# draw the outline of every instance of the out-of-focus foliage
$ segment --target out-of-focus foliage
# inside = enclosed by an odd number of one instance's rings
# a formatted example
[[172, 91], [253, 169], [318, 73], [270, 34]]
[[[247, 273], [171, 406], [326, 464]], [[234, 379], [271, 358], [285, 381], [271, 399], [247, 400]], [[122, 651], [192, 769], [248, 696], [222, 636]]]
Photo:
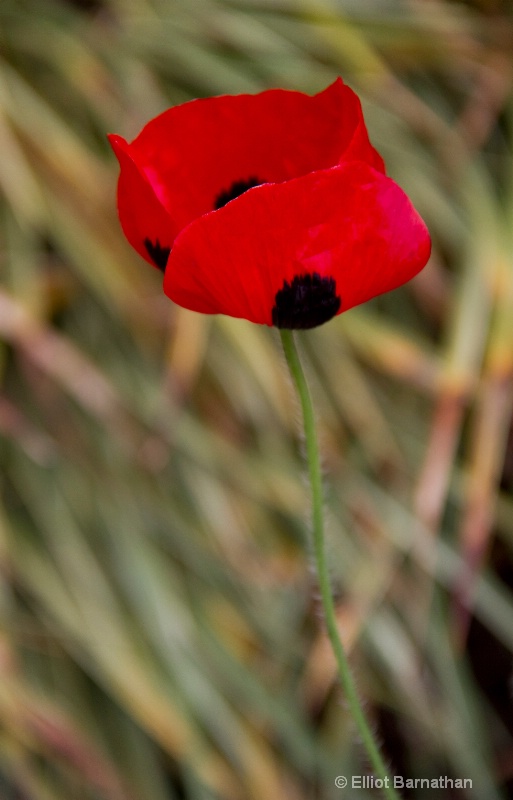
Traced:
[[[316, 399], [326, 472], [329, 552], [341, 628], [365, 702], [395, 772], [411, 778], [467, 777], [474, 785], [457, 797], [492, 799], [507, 796], [513, 782], [513, 716], [509, 691], [513, 644], [513, 448], [510, 430], [513, 390], [513, 17], [507, 0], [460, 3], [429, 0], [3, 0], [0, 5], [0, 797], [10, 800], [252, 800], [341, 798], [334, 777], [364, 773], [362, 754], [344, 706], [320, 618], [305, 532], [308, 509], [296, 439], [297, 412], [273, 331], [226, 318], [209, 319], [175, 308], [162, 295], [157, 273], [139, 260], [122, 238], [115, 212], [116, 165], [105, 140], [108, 130], [131, 138], [156, 112], [192, 97], [284, 86], [315, 93], [340, 74], [362, 94], [371, 137], [386, 159], [389, 173], [407, 190], [432, 230], [434, 250], [430, 266], [410, 285], [303, 336], [304, 355]], [[361, 800], [378, 792], [358, 790]]]

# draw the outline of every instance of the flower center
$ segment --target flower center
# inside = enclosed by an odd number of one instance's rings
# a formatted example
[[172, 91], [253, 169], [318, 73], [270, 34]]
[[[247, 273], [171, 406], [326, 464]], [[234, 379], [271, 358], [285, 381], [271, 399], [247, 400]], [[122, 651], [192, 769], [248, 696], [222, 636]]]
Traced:
[[254, 176], [250, 176], [249, 178], [236, 181], [227, 189], [225, 189], [219, 193], [214, 202], [214, 209], [217, 210], [225, 205], [232, 200], [238, 197], [249, 189], [266, 182]]
[[157, 238], [154, 244], [148, 237], [144, 241], [144, 245], [148, 254], [156, 266], [164, 273], [171, 249], [170, 247], [162, 246]]
[[290, 283], [285, 280], [282, 288], [277, 293], [275, 297], [275, 304], [272, 310], [272, 322], [275, 327], [288, 329], [307, 329], [315, 327], [326, 322], [336, 315], [341, 305], [341, 298], [336, 293], [336, 281], [331, 277], [322, 277], [317, 273], [295, 276]]

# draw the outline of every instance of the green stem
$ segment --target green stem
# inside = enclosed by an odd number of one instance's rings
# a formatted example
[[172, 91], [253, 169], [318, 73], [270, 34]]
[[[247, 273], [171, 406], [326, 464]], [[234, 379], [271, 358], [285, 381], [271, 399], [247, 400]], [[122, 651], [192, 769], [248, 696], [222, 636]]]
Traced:
[[383, 780], [383, 794], [390, 800], [400, 800], [391, 779], [362, 708], [348, 661], [338, 631], [334, 605], [326, 559], [324, 536], [323, 497], [322, 477], [312, 401], [291, 330], [281, 329], [280, 333], [286, 360], [301, 403], [306, 443], [307, 458], [311, 488], [314, 554], [326, 625], [329, 637], [336, 659], [339, 675], [352, 717], [356, 725], [376, 777]]

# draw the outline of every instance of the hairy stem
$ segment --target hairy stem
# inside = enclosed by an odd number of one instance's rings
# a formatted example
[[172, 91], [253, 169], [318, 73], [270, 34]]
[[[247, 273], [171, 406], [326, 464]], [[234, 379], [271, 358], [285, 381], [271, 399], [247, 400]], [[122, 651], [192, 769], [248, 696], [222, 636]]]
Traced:
[[296, 347], [293, 331], [281, 328], [280, 333], [286, 360], [301, 403], [306, 445], [307, 459], [311, 489], [314, 555], [326, 626], [337, 664], [341, 684], [354, 722], [357, 728], [376, 777], [383, 780], [383, 794], [389, 800], [399, 800], [399, 796], [393, 787], [393, 781], [389, 774], [362, 707], [344, 648], [339, 635], [326, 558], [324, 534], [323, 498], [322, 476], [315, 425], [315, 418], [311, 397]]

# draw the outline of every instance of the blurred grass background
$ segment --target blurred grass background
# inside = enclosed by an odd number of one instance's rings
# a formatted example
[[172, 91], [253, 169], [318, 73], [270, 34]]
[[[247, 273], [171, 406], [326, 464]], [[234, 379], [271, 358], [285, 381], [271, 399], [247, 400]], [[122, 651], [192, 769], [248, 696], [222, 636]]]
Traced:
[[[341, 628], [366, 706], [393, 770], [407, 777], [462, 776], [473, 780], [473, 791], [433, 790], [440, 799], [513, 797], [513, 714], [511, 702], [513, 633], [513, 247], [513, 11], [508, 1], [363, 0], [2, 0], [0, 9], [0, 796], [4, 800], [304, 800], [378, 796], [377, 791], [344, 792], [333, 785], [336, 775], [362, 775], [365, 762], [336, 682], [333, 661], [323, 633], [314, 579], [306, 556], [308, 507], [297, 439], [298, 414], [274, 331], [227, 318], [206, 318], [175, 307], [162, 295], [159, 276], [133, 253], [120, 232], [114, 207], [118, 168], [105, 140], [106, 131], [133, 137], [150, 117], [191, 97], [286, 87], [316, 93], [340, 74], [362, 97], [372, 140], [429, 225], [435, 246], [429, 266], [411, 285], [354, 310], [303, 337], [303, 350], [317, 404], [326, 475], [330, 561]], [[404, 797], [425, 797], [427, 792], [411, 789]]]

